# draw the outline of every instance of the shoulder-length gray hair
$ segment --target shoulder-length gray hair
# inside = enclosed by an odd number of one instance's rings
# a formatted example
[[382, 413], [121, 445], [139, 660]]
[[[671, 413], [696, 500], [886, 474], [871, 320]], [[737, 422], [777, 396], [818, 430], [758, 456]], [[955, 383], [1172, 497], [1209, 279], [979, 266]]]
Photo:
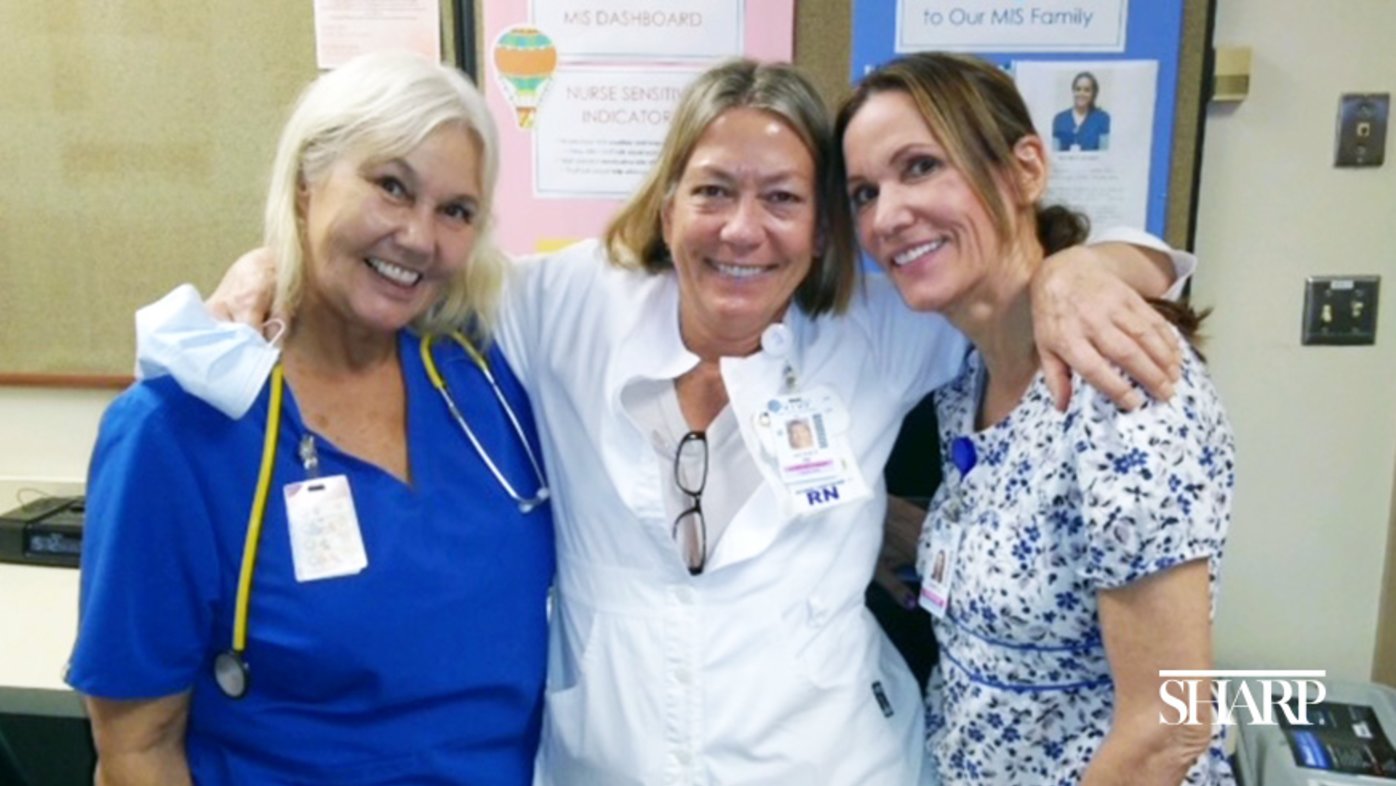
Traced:
[[487, 340], [495, 317], [506, 261], [493, 240], [493, 198], [499, 170], [498, 132], [479, 92], [459, 71], [405, 52], [365, 54], [316, 79], [302, 93], [282, 132], [271, 175], [264, 220], [264, 244], [277, 255], [278, 273], [274, 309], [293, 316], [302, 294], [304, 271], [302, 226], [304, 217], [299, 215], [297, 195], [300, 187], [320, 182], [341, 158], [352, 155], [366, 160], [387, 160], [408, 154], [437, 129], [451, 123], [465, 128], [477, 141], [482, 165], [477, 237], [468, 265], [447, 283], [437, 301], [411, 325], [426, 333], [465, 327], [479, 339]]

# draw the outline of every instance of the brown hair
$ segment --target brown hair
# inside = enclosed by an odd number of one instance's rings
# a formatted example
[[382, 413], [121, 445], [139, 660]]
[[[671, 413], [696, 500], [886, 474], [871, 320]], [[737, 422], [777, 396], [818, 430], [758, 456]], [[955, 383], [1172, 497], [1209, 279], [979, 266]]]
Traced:
[[681, 178], [696, 144], [712, 122], [729, 109], [754, 108], [777, 115], [797, 134], [813, 158], [815, 168], [816, 206], [824, 250], [795, 292], [795, 302], [810, 315], [844, 311], [857, 284], [856, 246], [827, 107], [807, 79], [791, 66], [783, 64], [762, 64], [739, 58], [711, 68], [686, 90], [675, 113], [657, 160], [640, 187], [605, 230], [604, 241], [613, 263], [657, 273], [673, 267], [672, 255], [663, 238], [662, 211]]
[[[942, 53], [918, 53], [896, 59], [869, 73], [840, 107], [835, 124], [835, 138], [840, 147], [852, 118], [874, 94], [897, 91], [908, 96], [952, 163], [964, 175], [973, 193], [986, 208], [1000, 241], [1011, 241], [1013, 222], [1009, 197], [1000, 191], [996, 177], [1012, 173], [1017, 165], [1013, 147], [1026, 136], [1037, 136], [1027, 106], [1009, 74], [984, 60], [965, 55]], [[1060, 205], [1036, 205], [1034, 213], [1036, 235], [1047, 255], [1084, 242], [1089, 234], [1089, 220], [1082, 214]], [[1197, 314], [1189, 306], [1169, 301], [1149, 301], [1192, 342], [1196, 343], [1196, 329], [1207, 313]], [[1002, 182], [1017, 183], [1016, 178], [1006, 177]], [[847, 176], [841, 167], [840, 178]]]
[[1099, 97], [1099, 84], [1094, 74], [1088, 71], [1081, 71], [1070, 82], [1072, 91], [1074, 93], [1077, 82], [1084, 78], [1089, 81], [1091, 89], [1092, 96], [1089, 109], [1093, 110], [1097, 109], [1096, 102]]

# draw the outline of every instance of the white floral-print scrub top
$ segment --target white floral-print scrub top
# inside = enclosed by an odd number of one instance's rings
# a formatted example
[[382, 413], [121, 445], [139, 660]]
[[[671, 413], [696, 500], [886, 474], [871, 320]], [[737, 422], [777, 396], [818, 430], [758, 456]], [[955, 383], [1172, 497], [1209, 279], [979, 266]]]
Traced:
[[[944, 784], [1077, 784], [1110, 726], [1114, 693], [1097, 612], [1096, 592], [1125, 585], [1188, 560], [1208, 558], [1214, 608], [1218, 568], [1228, 527], [1234, 480], [1234, 438], [1215, 390], [1198, 357], [1185, 348], [1181, 379], [1171, 402], [1149, 402], [1134, 413], [1121, 413], [1106, 397], [1075, 378], [1069, 412], [1056, 412], [1041, 373], [1008, 418], [980, 432], [973, 431], [983, 371], [982, 359], [973, 352], [962, 376], [936, 394], [946, 481], [935, 496], [920, 544], [919, 573], [926, 576], [932, 540], [957, 532], [948, 515], [955, 493], [963, 509], [946, 616], [934, 624], [942, 653], [927, 690], [928, 753]], [[1217, 727], [1211, 748], [1190, 770], [1188, 784], [1233, 784], [1223, 752], [1222, 727]], [[960, 436], [972, 441], [977, 462], [963, 477], [951, 460], [952, 442]]]

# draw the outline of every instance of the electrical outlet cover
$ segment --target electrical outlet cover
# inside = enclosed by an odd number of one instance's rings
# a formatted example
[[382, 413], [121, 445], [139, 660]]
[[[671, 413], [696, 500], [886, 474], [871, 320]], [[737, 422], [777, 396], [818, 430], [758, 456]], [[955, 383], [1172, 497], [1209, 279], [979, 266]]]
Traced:
[[1389, 113], [1390, 93], [1374, 94], [1344, 94], [1340, 100], [1335, 158], [1335, 165], [1341, 167], [1378, 167], [1383, 165]]

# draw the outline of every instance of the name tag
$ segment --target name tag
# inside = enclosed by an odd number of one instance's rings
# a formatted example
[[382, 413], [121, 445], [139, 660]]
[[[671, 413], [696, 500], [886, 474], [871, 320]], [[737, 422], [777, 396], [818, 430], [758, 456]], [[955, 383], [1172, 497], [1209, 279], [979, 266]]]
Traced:
[[956, 493], [952, 492], [946, 504], [938, 507], [933, 506], [921, 528], [928, 536], [923, 539], [918, 561], [921, 577], [920, 606], [937, 619], [943, 619], [947, 613], [955, 577], [956, 558], [964, 528], [960, 519], [961, 501]]
[[287, 484], [283, 490], [287, 512], [296, 581], [305, 582], [356, 574], [368, 566], [368, 562], [347, 477], [342, 474]]
[[867, 498], [870, 493], [848, 441], [849, 415], [839, 396], [827, 387], [817, 387], [810, 391], [773, 396], [756, 416], [756, 428], [768, 457], [774, 462], [777, 477], [785, 488], [788, 499], [797, 514], [815, 513]]

